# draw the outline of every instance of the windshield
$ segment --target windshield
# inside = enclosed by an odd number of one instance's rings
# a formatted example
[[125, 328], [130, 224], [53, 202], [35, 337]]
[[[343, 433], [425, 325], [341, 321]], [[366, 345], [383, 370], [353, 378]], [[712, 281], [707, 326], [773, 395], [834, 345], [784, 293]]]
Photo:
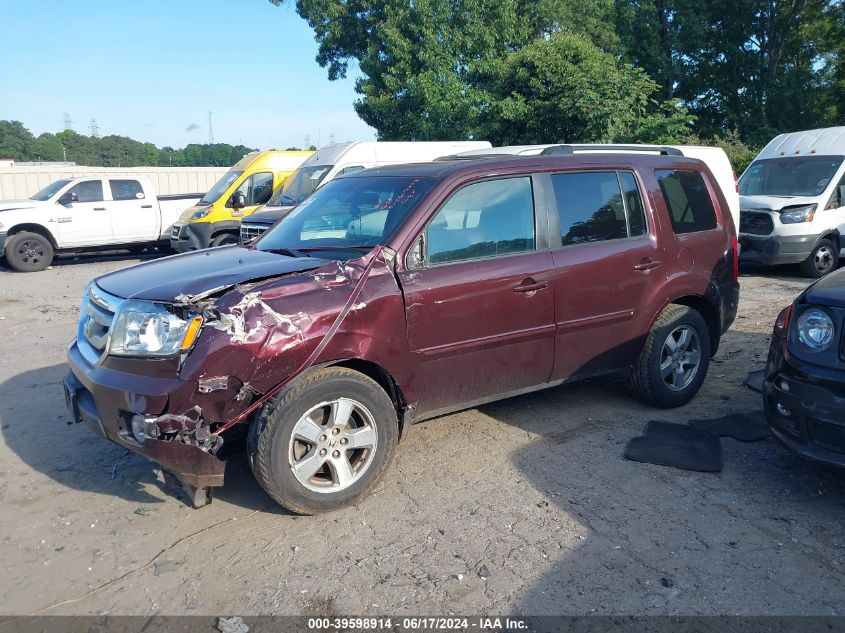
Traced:
[[838, 156], [803, 156], [758, 160], [751, 164], [740, 179], [740, 195], [762, 195], [788, 197], [802, 196], [813, 197], [821, 195], [825, 190], [841, 164], [844, 157]]
[[374, 246], [385, 242], [401, 225], [432, 185], [432, 180], [407, 177], [358, 177], [334, 179], [321, 188], [265, 233], [256, 243], [257, 248], [264, 251], [343, 250]]
[[332, 165], [323, 165], [319, 166], [303, 167], [298, 169], [286, 179], [282, 187], [275, 192], [266, 206], [284, 206], [295, 205], [301, 202], [315, 190], [332, 168]]
[[197, 205], [210, 205], [219, 199], [232, 184], [244, 171], [239, 170], [230, 170], [219, 179], [215, 184], [202, 198]]
[[61, 189], [72, 181], [69, 179], [64, 179], [53, 182], [30, 197], [31, 200], [40, 201], [45, 201], [51, 198]]

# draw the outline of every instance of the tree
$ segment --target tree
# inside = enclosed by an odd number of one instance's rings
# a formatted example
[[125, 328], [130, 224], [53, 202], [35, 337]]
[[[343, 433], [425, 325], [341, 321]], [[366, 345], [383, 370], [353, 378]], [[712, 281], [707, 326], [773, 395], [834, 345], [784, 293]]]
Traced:
[[[297, 12], [314, 28], [319, 48], [317, 62], [328, 69], [329, 79], [343, 78], [354, 61], [363, 75], [355, 85], [361, 97], [354, 105], [360, 117], [376, 129], [381, 140], [427, 140], [483, 137], [500, 142], [542, 142], [550, 139], [571, 140], [645, 137], [649, 140], [688, 135], [689, 117], [682, 108], [652, 100], [655, 85], [640, 72], [620, 63], [595, 45], [617, 50], [619, 42], [613, 29], [614, 0], [415, 0], [296, 0]], [[551, 88], [531, 79], [537, 72]], [[577, 95], [568, 94], [576, 86], [583, 91]], [[507, 74], [520, 71], [519, 80]], [[563, 97], [566, 106], [553, 100]], [[584, 29], [587, 36], [572, 33]], [[577, 69], [582, 57], [585, 69]], [[623, 85], [629, 78], [635, 85]]]
[[5, 121], [0, 121], [0, 158], [13, 158], [17, 160], [28, 160], [31, 158], [34, 139], [33, 135], [18, 121]]
[[576, 142], [631, 142], [644, 141], [665, 143], [681, 141], [689, 135], [692, 118], [684, 108], [674, 103], [655, 99], [659, 94], [658, 85], [640, 69], [619, 63], [611, 54], [602, 51], [585, 37], [569, 33], [558, 33], [547, 39], [540, 39], [495, 61], [475, 78], [484, 96], [477, 109], [476, 128], [480, 136], [500, 145], [529, 143]]

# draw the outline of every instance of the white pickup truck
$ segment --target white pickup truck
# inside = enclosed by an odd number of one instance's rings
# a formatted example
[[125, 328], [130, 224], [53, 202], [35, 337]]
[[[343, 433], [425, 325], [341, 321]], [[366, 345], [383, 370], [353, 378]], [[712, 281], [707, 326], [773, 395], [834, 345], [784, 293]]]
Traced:
[[82, 177], [55, 181], [26, 200], [0, 201], [0, 253], [12, 269], [22, 272], [32, 272], [42, 270], [49, 266], [57, 252], [76, 252], [107, 248], [127, 248], [138, 251], [155, 242], [169, 243], [170, 228], [184, 209], [193, 205], [202, 197], [202, 193], [170, 195], [157, 197], [149, 181], [140, 177]]

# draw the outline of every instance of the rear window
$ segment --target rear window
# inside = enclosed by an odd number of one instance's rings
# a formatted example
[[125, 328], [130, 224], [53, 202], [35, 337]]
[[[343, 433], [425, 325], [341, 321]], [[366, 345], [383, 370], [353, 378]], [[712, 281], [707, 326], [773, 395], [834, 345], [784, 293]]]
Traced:
[[144, 192], [138, 180], [109, 180], [110, 187], [112, 195], [112, 199], [116, 201], [135, 200], [144, 198]]
[[656, 170], [656, 175], [669, 211], [673, 230], [676, 234], [680, 234], [712, 230], [716, 228], [717, 224], [716, 214], [708, 189], [700, 172], [677, 170]]
[[579, 172], [552, 174], [551, 179], [559, 213], [562, 246], [621, 239], [640, 236], [646, 232], [644, 210], [635, 178], [630, 172]]

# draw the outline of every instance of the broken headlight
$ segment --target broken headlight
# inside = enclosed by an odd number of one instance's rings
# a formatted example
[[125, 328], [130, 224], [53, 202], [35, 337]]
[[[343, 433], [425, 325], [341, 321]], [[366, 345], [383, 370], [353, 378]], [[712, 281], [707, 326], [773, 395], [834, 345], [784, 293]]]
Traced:
[[123, 304], [116, 316], [111, 336], [110, 354], [124, 356], [166, 357], [191, 347], [199, 331], [202, 317], [195, 317], [189, 320], [185, 320], [170, 312], [163, 305], [140, 301], [130, 301]]

